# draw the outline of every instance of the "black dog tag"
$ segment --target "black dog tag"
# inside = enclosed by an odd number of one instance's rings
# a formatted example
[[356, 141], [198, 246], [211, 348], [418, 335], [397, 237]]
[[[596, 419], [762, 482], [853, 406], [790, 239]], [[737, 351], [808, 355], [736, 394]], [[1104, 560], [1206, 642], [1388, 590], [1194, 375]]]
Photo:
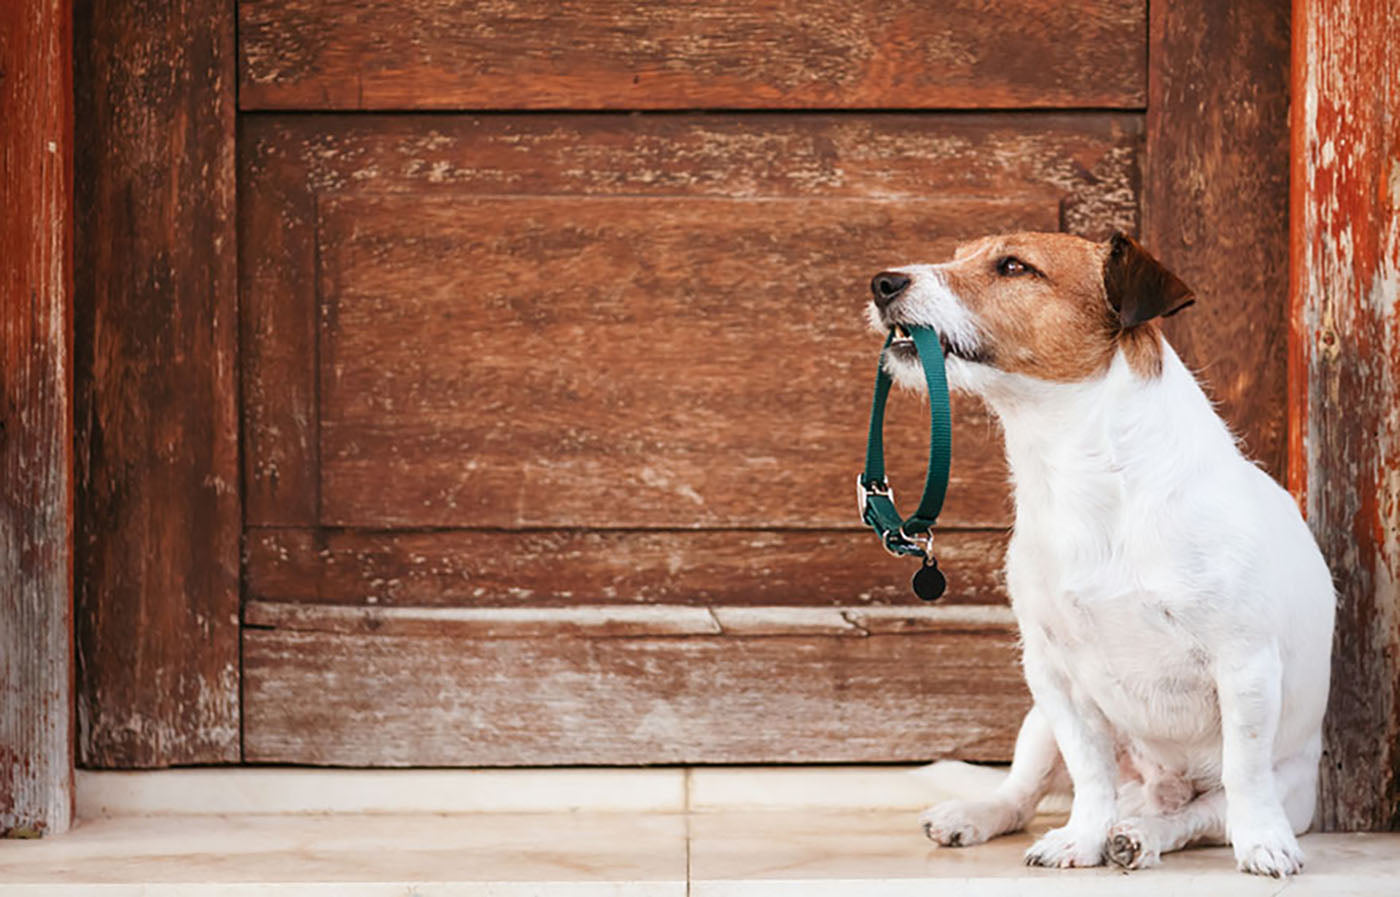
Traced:
[[945, 592], [947, 584], [945, 577], [938, 568], [936, 560], [930, 555], [921, 567], [914, 575], [911, 582], [912, 588], [917, 597], [925, 601], [935, 601]]

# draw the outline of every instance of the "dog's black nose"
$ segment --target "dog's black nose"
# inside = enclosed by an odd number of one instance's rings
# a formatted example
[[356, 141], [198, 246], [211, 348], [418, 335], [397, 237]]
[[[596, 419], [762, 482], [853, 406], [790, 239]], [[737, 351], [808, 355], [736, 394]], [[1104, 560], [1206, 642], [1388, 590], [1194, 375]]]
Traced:
[[901, 273], [890, 271], [883, 271], [874, 276], [871, 282], [871, 290], [877, 307], [883, 308], [889, 305], [907, 289], [911, 282], [911, 278]]

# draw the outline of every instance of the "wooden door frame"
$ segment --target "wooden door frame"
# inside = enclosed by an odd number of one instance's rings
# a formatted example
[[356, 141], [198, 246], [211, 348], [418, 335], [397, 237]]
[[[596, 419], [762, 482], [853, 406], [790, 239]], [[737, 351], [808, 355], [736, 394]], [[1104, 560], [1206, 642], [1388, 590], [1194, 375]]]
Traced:
[[79, 763], [91, 767], [136, 768], [240, 762], [238, 611], [241, 515], [238, 431], [235, 170], [235, 0], [178, 0], [156, 5], [119, 0], [94, 0], [75, 24], [76, 139], [75, 356], [78, 470], [75, 623], [78, 657]]
[[[1319, 826], [1329, 830], [1400, 830], [1400, 486], [1400, 425], [1393, 410], [1400, 406], [1400, 141], [1395, 128], [1395, 110], [1400, 107], [1400, 69], [1393, 51], [1400, 39], [1400, 15], [1389, 0], [1295, 1], [1293, 6], [1290, 399], [1290, 488], [1298, 498], [1331, 566], [1339, 598], [1320, 787]], [[1389, 64], [1388, 78], [1375, 76]]]
[[0, 161], [0, 347], [0, 687], [0, 837], [32, 837], [66, 831], [72, 820], [72, 540], [73, 528], [71, 328], [72, 173], [71, 0], [0, 4], [0, 122]]

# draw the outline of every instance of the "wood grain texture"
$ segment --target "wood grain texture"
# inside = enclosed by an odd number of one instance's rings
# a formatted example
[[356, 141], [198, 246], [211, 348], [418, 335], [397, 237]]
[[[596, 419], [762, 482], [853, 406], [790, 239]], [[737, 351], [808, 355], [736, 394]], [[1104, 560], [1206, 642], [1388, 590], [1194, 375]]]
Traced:
[[830, 635], [483, 639], [247, 629], [244, 633], [247, 756], [250, 761], [362, 766], [477, 766], [582, 764], [908, 761], [943, 756], [988, 760], [1008, 760], [1019, 719], [1030, 704], [1016, 662], [1015, 635], [1005, 623], [988, 623], [951, 631], [896, 635]]
[[971, 0], [820, 3], [789, 1], [631, 4], [584, 0], [563, 6], [531, 0], [502, 3], [461, 3], [450, 0], [244, 0], [240, 3], [241, 103], [243, 109], [549, 109], [1142, 107], [1144, 96], [1144, 0], [1021, 0], [992, 6]]
[[[352, 527], [677, 527], [824, 528], [859, 525], [843, 484], [862, 463], [874, 358], [882, 340], [863, 320], [867, 277], [898, 259], [950, 256], [958, 239], [998, 228], [1047, 231], [1059, 223], [1054, 199], [1009, 202], [630, 198], [459, 198], [440, 196], [346, 197], [320, 206], [321, 522]], [[995, 526], [1010, 522], [1000, 438], [979, 403], [959, 400], [946, 525]], [[890, 402], [887, 443], [893, 482], [918, 488], [928, 452], [923, 401], [907, 393]]]
[[83, 764], [97, 767], [140, 767], [239, 760], [237, 627], [240, 513], [238, 489], [233, 5], [212, 0], [153, 4], [121, 0], [96, 0], [83, 6], [76, 22], [75, 59], [77, 121], [76, 378], [78, 434], [78, 553], [79, 752]]
[[1400, 7], [1380, 0], [1351, 0], [1328, 4], [1301, 1], [1294, 4], [1294, 103], [1293, 311], [1296, 415], [1294, 444], [1300, 451], [1300, 475], [1294, 478], [1310, 523], [1330, 563], [1339, 593], [1329, 710], [1325, 725], [1318, 823], [1328, 830], [1400, 830], [1400, 412], [1400, 128], [1395, 117], [1400, 105]]
[[[580, 604], [736, 606], [755, 605], [920, 605], [909, 586], [910, 565], [893, 561], [866, 531], [612, 531], [556, 530], [513, 532], [472, 530], [409, 532], [279, 529], [253, 529], [245, 537], [245, 587], [248, 597], [283, 602], [381, 607], [563, 607]], [[1006, 601], [1001, 574], [1007, 533], [939, 531], [935, 550], [951, 584], [943, 604], [1000, 604]]]
[[[317, 116], [246, 116], [240, 140], [240, 221], [246, 518], [251, 525], [316, 525], [319, 415], [316, 405], [316, 206], [351, 192], [427, 196], [450, 190], [452, 195], [576, 196], [876, 198], [913, 204], [934, 197], [1004, 199], [1009, 196], [1054, 196], [1060, 204], [1060, 228], [1100, 238], [1115, 227], [1135, 231], [1140, 118], [1132, 115], [1089, 114], [981, 115], [938, 117], [903, 115], [836, 116], [755, 114], [716, 116]], [[855, 282], [845, 315], [858, 315], [860, 286]]]
[[1015, 621], [1009, 608], [1001, 606], [927, 604], [909, 607], [798, 607], [788, 606], [702, 607], [679, 605], [587, 605], [513, 608], [491, 607], [360, 607], [299, 604], [253, 600], [244, 605], [244, 623], [251, 627], [284, 630], [384, 636], [429, 636], [468, 639], [553, 638], [641, 638], [659, 636], [728, 636], [736, 638], [805, 635], [839, 635], [864, 638], [874, 633], [980, 632], [991, 626], [1009, 626]]
[[71, 4], [66, 0], [0, 5], [0, 157], [0, 397], [0, 836], [33, 837], [64, 832], [73, 820], [72, 698], [73, 694], [72, 607], [73, 499], [72, 458], [72, 153]]
[[1230, 3], [1191, 0], [1151, 4], [1147, 137], [1142, 196], [1142, 229], [1144, 245], [1195, 290], [1198, 304], [1163, 323], [1167, 336], [1190, 367], [1202, 374], [1207, 390], [1249, 454], [1280, 480], [1285, 477], [1287, 413], [1288, 125], [1289, 16], [1287, 4], [1258, 0]]

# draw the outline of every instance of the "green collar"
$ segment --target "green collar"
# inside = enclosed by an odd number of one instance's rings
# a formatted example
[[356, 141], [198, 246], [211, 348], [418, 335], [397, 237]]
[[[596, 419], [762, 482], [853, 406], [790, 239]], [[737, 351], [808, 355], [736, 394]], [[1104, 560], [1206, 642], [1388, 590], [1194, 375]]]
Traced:
[[886, 479], [883, 450], [884, 411], [892, 380], [884, 367], [885, 355], [893, 339], [893, 331], [885, 343], [877, 370], [864, 472], [857, 479], [857, 497], [862, 521], [873, 528], [888, 552], [898, 556], [916, 556], [923, 559], [923, 568], [914, 576], [914, 591], [925, 600], [933, 600], [941, 595], [945, 584], [932, 553], [932, 538], [929, 534], [941, 510], [948, 485], [951, 451], [951, 416], [942, 349], [937, 331], [926, 327], [908, 327], [924, 370], [930, 406], [930, 452], [923, 494], [913, 514], [907, 518], [901, 517], [895, 508], [893, 494]]

